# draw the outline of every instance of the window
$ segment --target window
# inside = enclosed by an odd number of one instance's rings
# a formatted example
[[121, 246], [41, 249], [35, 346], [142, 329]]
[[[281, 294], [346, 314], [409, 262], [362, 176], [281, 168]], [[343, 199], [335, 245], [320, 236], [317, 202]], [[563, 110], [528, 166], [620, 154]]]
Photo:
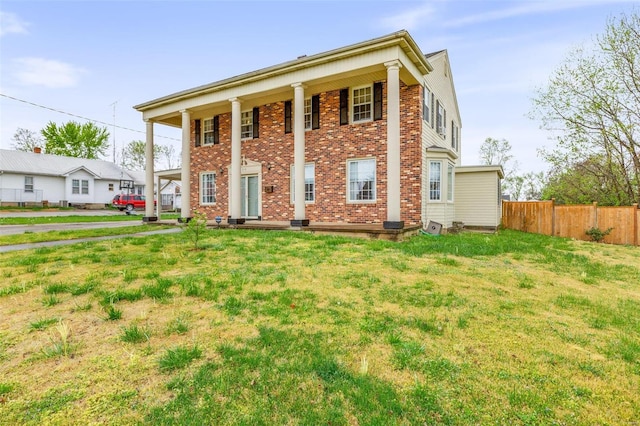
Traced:
[[109, 184], [108, 185], [108, 190], [110, 191], [114, 191], [114, 185], [115, 184], [111, 183]]
[[73, 179], [72, 182], [72, 194], [79, 194], [80, 192], [80, 180], [76, 179]]
[[201, 173], [201, 183], [200, 187], [201, 197], [201, 204], [212, 204], [216, 202], [216, 194], [215, 177], [215, 173]]
[[436, 201], [441, 201], [441, 161], [431, 161], [429, 165], [430, 169], [429, 176], [429, 200]]
[[428, 123], [430, 123], [431, 116], [430, 107], [431, 97], [431, 93], [429, 89], [425, 86], [423, 88], [423, 120], [427, 122]]
[[372, 86], [366, 86], [366, 87], [354, 88], [353, 91], [353, 122], [367, 121], [372, 119]]
[[215, 143], [214, 138], [214, 120], [213, 118], [211, 119], [204, 119], [203, 122], [203, 145], [208, 145], [213, 144]]
[[312, 105], [311, 98], [309, 98], [304, 100], [304, 114], [305, 130], [311, 130], [312, 126]]
[[446, 137], [446, 111], [442, 105], [438, 100], [437, 102], [437, 106], [436, 127], [437, 131], [441, 136]]
[[452, 164], [448, 164], [447, 175], [447, 201], [452, 202], [453, 200], [454, 190], [453, 173], [454, 167]]
[[24, 185], [24, 192], [30, 192], [30, 193], [34, 192], [34, 180], [33, 176], [25, 176]]
[[82, 187], [82, 194], [84, 195], [88, 195], [89, 193], [89, 184], [88, 180], [83, 180], [81, 181]]
[[241, 113], [241, 139], [248, 139], [253, 138], [253, 111], [246, 111]]
[[375, 159], [367, 159], [365, 160], [352, 160], [348, 161], [348, 202], [369, 201], [376, 201], [376, 163]]
[[[305, 202], [315, 202], [315, 163], [306, 163], [305, 166]], [[291, 166], [291, 199], [292, 203], [295, 202], [295, 166]]]

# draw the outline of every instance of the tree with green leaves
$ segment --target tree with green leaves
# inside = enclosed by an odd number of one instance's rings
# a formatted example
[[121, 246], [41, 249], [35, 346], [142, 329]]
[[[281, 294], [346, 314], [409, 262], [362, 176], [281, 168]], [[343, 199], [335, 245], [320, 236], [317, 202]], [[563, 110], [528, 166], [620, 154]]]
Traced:
[[553, 176], [549, 187], [545, 189], [545, 196], [553, 196], [571, 202], [575, 200], [594, 201], [604, 204], [626, 204], [640, 201], [640, 16], [636, 13], [609, 20], [605, 33], [597, 36], [595, 45], [589, 49], [580, 47], [572, 51], [551, 77], [546, 87], [538, 90], [531, 117], [541, 119], [542, 127], [556, 133], [556, 143], [552, 146], [541, 149], [540, 154], [551, 166]]
[[106, 128], [97, 126], [92, 123], [81, 124], [72, 120], [60, 126], [50, 121], [41, 132], [45, 140], [45, 151], [50, 154], [91, 159], [97, 159], [101, 156], [105, 156], [109, 145], [108, 140], [109, 134]]
[[12, 140], [16, 143], [12, 144], [12, 148], [19, 151], [34, 152], [35, 148], [43, 148], [43, 141], [36, 132], [32, 131], [28, 129], [21, 128], [17, 128]]

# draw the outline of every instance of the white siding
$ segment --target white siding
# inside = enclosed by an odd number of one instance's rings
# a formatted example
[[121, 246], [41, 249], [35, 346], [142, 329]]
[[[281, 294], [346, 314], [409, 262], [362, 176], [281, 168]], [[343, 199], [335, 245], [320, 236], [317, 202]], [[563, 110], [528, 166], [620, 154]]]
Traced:
[[455, 195], [456, 205], [456, 211], [455, 220], [462, 222], [466, 226], [495, 228], [499, 226], [501, 221], [501, 204], [499, 188], [500, 184], [499, 172], [495, 170], [479, 171], [467, 171], [458, 170], [455, 175], [456, 183]]
[[[5, 173], [1, 175], [0, 188], [2, 190], [1, 201], [12, 202], [30, 202], [46, 200], [55, 203], [65, 199], [64, 177], [57, 177], [29, 174]], [[30, 193], [24, 192], [25, 180], [25, 176], [32, 176], [34, 192]], [[39, 200], [35, 200], [36, 191], [42, 191], [42, 198]]]

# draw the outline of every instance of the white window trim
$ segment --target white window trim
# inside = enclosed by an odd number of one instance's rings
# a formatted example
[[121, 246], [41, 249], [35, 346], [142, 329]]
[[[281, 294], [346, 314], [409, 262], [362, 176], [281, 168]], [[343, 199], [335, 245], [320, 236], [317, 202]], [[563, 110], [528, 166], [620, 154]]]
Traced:
[[[241, 111], [241, 140], [246, 140], [253, 139], [253, 111], [252, 109], [244, 111]], [[247, 136], [243, 136], [242, 126], [250, 126], [249, 135]], [[246, 113], [247, 114], [250, 120], [250, 124], [242, 125], [242, 121], [244, 117]]]
[[[309, 131], [312, 130], [313, 122], [313, 105], [312, 98], [310, 97], [304, 99], [304, 113], [305, 131]], [[306, 110], [307, 108], [307, 104], [309, 108], [309, 113], [307, 114]], [[308, 128], [307, 125], [307, 117], [309, 117], [309, 119], [308, 124], [309, 122]]]
[[[215, 205], [217, 201], [217, 174], [212, 171], [204, 171], [199, 174], [199, 205]], [[214, 193], [214, 202], [204, 202], [204, 192], [203, 177], [206, 175], [213, 175]]]
[[[358, 158], [348, 159], [346, 163], [346, 200], [347, 204], [373, 204], [377, 203], [377, 161], [375, 157], [366, 157], [362, 158]], [[363, 161], [367, 161], [372, 159], [374, 163], [374, 178], [373, 199], [367, 200], [350, 200], [350, 163], [358, 162]]]
[[[212, 118], [208, 119], [202, 119], [201, 145], [212, 145], [214, 144], [213, 140], [214, 130], [214, 120], [215, 119]], [[209, 143], [206, 142], [206, 137], [207, 133], [211, 133], [211, 142]], [[209, 131], [206, 130], [206, 123], [209, 122], [211, 126]]]
[[[295, 165], [290, 165], [290, 194], [291, 204], [295, 204]], [[305, 165], [305, 173], [306, 171], [306, 167], [311, 165], [314, 167], [313, 174], [313, 200], [309, 201], [307, 200], [305, 195], [305, 204], [315, 204], [316, 196], [316, 190], [315, 167], [315, 162], [306, 162]], [[306, 195], [306, 189], [305, 192]]]
[[423, 108], [427, 108], [428, 109], [428, 113], [426, 115], [426, 121], [424, 118], [425, 114], [423, 111], [423, 121], [424, 121], [428, 124], [430, 124], [432, 110], [431, 112], [431, 91], [425, 83], [423, 86]]
[[[429, 160], [428, 181], [428, 202], [442, 202], [442, 189], [443, 178], [442, 180], [443, 172], [443, 161], [441, 160]], [[439, 183], [440, 183], [438, 191], [439, 196], [436, 200], [431, 198], [431, 181], [432, 183], [431, 177], [432, 165], [435, 163], [439, 164], [440, 168], [439, 173]]]
[[[71, 192], [73, 195], [80, 194], [80, 189], [81, 185], [80, 183], [80, 179], [72, 179], [71, 184], [72, 182], [71, 188]], [[75, 184], [77, 181], [77, 187]]]
[[[349, 104], [350, 110], [349, 118], [351, 124], [364, 123], [373, 121], [374, 110], [374, 101], [373, 84], [364, 85], [356, 86], [350, 88]], [[356, 121], [354, 118], [355, 112], [354, 104], [355, 98], [354, 91], [357, 90], [364, 89], [369, 87], [370, 91], [370, 98], [371, 98], [369, 103], [370, 107], [370, 117], [366, 119], [361, 119]]]
[[[24, 187], [24, 192], [27, 193], [33, 193], [34, 191], [34, 177], [32, 176], [25, 176]], [[27, 180], [30, 179], [30, 183], [27, 183]], [[30, 189], [27, 188], [30, 187]]]
[[[455, 165], [449, 162], [447, 164], [447, 202], [452, 203], [455, 201]], [[449, 180], [449, 171], [451, 171], [451, 180]]]

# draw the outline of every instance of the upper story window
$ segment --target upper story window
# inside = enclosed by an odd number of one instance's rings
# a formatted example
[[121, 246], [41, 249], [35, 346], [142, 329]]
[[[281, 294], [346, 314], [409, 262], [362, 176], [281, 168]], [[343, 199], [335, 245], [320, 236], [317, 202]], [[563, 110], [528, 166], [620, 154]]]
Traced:
[[437, 106], [436, 117], [436, 130], [442, 137], [446, 137], [446, 111], [440, 101], [435, 102]]
[[241, 113], [241, 139], [249, 139], [253, 137], [253, 113], [250, 109], [250, 111], [245, 111]]
[[441, 173], [442, 163], [439, 161], [430, 161], [429, 166], [429, 200], [434, 201], [441, 201], [441, 190], [442, 178]]
[[200, 198], [201, 204], [212, 204], [216, 202], [216, 184], [215, 180], [216, 176], [215, 173], [207, 172], [201, 174], [200, 191]]
[[348, 182], [348, 202], [376, 201], [376, 159], [363, 159], [361, 160], [349, 160], [347, 164]]
[[[315, 163], [306, 163], [305, 166], [305, 202], [309, 203], [315, 201]], [[295, 201], [295, 165], [291, 167], [291, 200], [293, 204]]]
[[304, 116], [305, 130], [311, 130], [312, 128], [312, 102], [311, 98], [309, 98], [304, 100]]
[[203, 145], [214, 144], [214, 120], [213, 118], [211, 119], [204, 119], [203, 122]]
[[428, 123], [432, 122], [431, 121], [431, 105], [430, 107], [431, 99], [431, 92], [427, 86], [423, 86], [423, 120]]
[[24, 183], [24, 192], [34, 192], [34, 180], [33, 176], [25, 176]]
[[353, 113], [352, 120], [353, 122], [368, 121], [372, 119], [372, 105], [373, 101], [372, 94], [372, 86], [366, 86], [364, 87], [354, 88], [352, 93], [353, 93], [352, 109]]

